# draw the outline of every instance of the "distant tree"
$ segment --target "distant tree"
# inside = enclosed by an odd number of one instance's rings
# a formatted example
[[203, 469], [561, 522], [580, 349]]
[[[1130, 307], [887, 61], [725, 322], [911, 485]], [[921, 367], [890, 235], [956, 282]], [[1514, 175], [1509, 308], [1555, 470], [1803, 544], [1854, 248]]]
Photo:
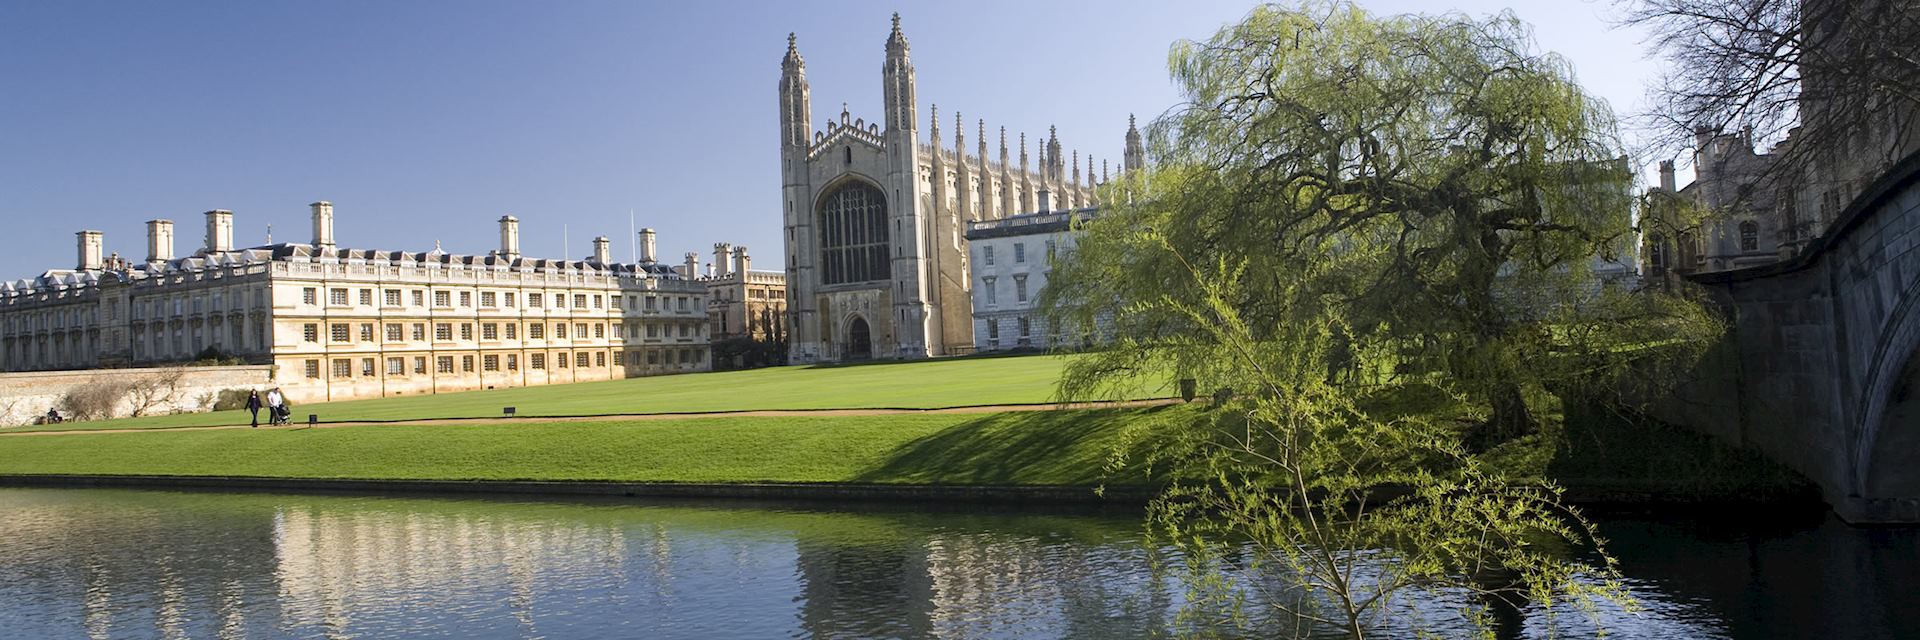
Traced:
[[1624, 24], [1650, 29], [1654, 49], [1666, 69], [1652, 90], [1652, 106], [1643, 116], [1659, 145], [1671, 153], [1695, 145], [1696, 130], [1748, 131], [1761, 140], [1779, 140], [1796, 126], [1815, 143], [1788, 147], [1777, 170], [1799, 173], [1806, 163], [1822, 161], [1819, 153], [1880, 154], [1872, 160], [1883, 165], [1899, 158], [1884, 155], [1901, 149], [1900, 145], [1850, 143], [1864, 137], [1876, 142], [1914, 140], [1920, 106], [1920, 4], [1910, 0], [1628, 0]]
[[178, 399], [187, 371], [184, 367], [166, 367], [145, 372], [135, 377], [128, 387], [126, 395], [131, 405], [131, 416], [136, 417], [152, 415]]

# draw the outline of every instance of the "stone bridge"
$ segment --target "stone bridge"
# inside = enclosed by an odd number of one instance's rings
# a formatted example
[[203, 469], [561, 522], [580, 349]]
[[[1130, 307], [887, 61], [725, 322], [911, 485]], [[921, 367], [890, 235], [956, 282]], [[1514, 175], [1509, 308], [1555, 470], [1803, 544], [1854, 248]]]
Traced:
[[1734, 323], [1726, 342], [1702, 366], [1702, 377], [1676, 395], [1676, 420], [1785, 462], [1820, 485], [1828, 503], [1849, 522], [1920, 522], [1920, 202], [1920, 155], [1915, 153], [1870, 187], [1838, 217], [1826, 234], [1793, 259], [1772, 265], [1694, 276], [1732, 311]]

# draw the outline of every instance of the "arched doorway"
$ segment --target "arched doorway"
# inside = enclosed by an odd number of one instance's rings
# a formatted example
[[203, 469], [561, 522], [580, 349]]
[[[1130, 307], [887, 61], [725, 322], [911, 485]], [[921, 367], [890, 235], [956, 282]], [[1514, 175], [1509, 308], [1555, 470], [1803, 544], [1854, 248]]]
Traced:
[[863, 360], [872, 358], [873, 352], [869, 324], [861, 317], [855, 316], [849, 325], [847, 338], [845, 358], [849, 360]]

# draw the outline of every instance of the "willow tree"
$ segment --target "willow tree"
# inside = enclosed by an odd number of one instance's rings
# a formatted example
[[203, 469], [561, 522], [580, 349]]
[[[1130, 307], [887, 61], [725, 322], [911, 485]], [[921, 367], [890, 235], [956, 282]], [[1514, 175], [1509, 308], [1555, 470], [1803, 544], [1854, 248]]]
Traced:
[[[1483, 623], [1511, 594], [1549, 604], [1580, 593], [1618, 599], [1608, 566], [1579, 566], [1550, 551], [1557, 546], [1598, 544], [1551, 486], [1516, 476], [1510, 459], [1560, 416], [1562, 398], [1601, 396], [1628, 373], [1640, 377], [1696, 355], [1718, 327], [1701, 307], [1671, 293], [1603, 281], [1595, 266], [1631, 262], [1633, 187], [1607, 105], [1583, 92], [1564, 60], [1536, 52], [1526, 27], [1511, 16], [1372, 16], [1346, 3], [1264, 7], [1205, 41], [1176, 43], [1169, 66], [1186, 102], [1148, 127], [1154, 166], [1115, 182], [1076, 248], [1057, 262], [1042, 301], [1056, 332], [1099, 337], [1103, 348], [1072, 363], [1062, 381], [1063, 397], [1087, 399], [1149, 379], [1191, 379], [1221, 407], [1211, 412], [1162, 412], [1137, 428], [1154, 439], [1144, 462], [1169, 468], [1178, 482], [1154, 507], [1157, 528], [1185, 549], [1215, 596], [1269, 595], [1260, 602], [1309, 627], [1331, 627], [1356, 638], [1420, 609], [1411, 594], [1480, 593], [1465, 619]], [[1250, 566], [1279, 566], [1283, 589], [1271, 590], [1211, 580]]]

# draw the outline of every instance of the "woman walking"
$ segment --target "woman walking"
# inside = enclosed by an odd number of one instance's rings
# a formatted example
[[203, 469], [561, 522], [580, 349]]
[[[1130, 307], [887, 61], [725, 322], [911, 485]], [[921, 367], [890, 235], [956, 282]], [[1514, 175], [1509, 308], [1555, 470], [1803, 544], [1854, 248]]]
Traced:
[[258, 413], [263, 405], [262, 401], [257, 390], [250, 390], [249, 397], [246, 403], [246, 407], [250, 412], [251, 416], [251, 428], [258, 428]]

